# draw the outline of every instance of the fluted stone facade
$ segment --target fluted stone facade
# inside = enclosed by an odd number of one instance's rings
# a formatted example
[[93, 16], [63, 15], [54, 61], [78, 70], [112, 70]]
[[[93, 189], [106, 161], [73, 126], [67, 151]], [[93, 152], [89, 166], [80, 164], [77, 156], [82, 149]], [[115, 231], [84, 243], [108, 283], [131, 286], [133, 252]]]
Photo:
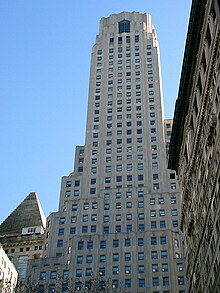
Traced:
[[171, 142], [169, 167], [177, 171], [181, 187], [182, 208], [181, 223], [181, 228], [185, 236], [186, 259], [187, 269], [186, 273], [187, 279], [187, 292], [206, 292], [214, 293], [220, 292], [220, 256], [219, 252], [220, 246], [220, 152], [220, 26], [219, 1], [192, 1], [192, 5], [183, 66], [178, 99], [176, 104]]

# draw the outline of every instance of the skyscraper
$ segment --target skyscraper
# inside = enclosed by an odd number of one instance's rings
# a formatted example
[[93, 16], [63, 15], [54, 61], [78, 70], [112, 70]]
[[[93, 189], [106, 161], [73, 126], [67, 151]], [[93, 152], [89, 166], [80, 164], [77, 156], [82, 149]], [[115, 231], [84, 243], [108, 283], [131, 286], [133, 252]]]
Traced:
[[[178, 225], [178, 200], [179, 192], [174, 171], [168, 171], [165, 144], [159, 50], [157, 35], [149, 14], [123, 12], [101, 19], [99, 32], [92, 50], [85, 146], [76, 147], [74, 170], [70, 175], [62, 177], [59, 211], [50, 215], [47, 222], [45, 253], [45, 259], [32, 262], [30, 280], [34, 278], [46, 282], [54, 289], [57, 272], [63, 277], [62, 290], [71, 285], [78, 291], [84, 286], [91, 287], [91, 277], [97, 277], [101, 288], [109, 277], [110, 287], [117, 292], [118, 288], [125, 292], [184, 292], [184, 282], [183, 261], [181, 257], [181, 242]], [[54, 271], [54, 278], [50, 278], [50, 273]], [[59, 269], [55, 268], [59, 262]]]

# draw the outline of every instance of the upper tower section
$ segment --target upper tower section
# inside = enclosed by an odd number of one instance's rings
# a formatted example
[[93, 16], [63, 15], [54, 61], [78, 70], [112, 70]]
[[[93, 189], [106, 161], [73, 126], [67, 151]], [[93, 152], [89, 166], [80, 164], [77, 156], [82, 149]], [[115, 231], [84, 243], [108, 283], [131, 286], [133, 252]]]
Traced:
[[154, 42], [154, 46], [158, 46], [156, 31], [152, 22], [151, 15], [148, 13], [144, 13], [142, 14], [138, 12], [122, 12], [118, 14], [113, 14], [106, 18], [104, 17], [101, 19], [100, 24], [99, 34], [96, 41], [98, 42], [99, 38], [103, 37], [103, 35], [108, 34], [112, 35], [116, 33], [120, 35], [124, 33], [129, 33], [127, 34], [131, 35], [142, 32], [145, 33], [149, 33], [149, 36], [151, 39], [153, 34]]

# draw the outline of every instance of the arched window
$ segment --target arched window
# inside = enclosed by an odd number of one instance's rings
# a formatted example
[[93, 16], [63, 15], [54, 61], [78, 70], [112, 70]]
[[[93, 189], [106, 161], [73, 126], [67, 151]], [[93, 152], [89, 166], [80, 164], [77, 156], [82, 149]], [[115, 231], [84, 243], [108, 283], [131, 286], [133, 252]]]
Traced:
[[119, 22], [119, 33], [128, 32], [126, 33], [130, 32], [130, 22], [126, 20], [122, 20], [124, 21]]

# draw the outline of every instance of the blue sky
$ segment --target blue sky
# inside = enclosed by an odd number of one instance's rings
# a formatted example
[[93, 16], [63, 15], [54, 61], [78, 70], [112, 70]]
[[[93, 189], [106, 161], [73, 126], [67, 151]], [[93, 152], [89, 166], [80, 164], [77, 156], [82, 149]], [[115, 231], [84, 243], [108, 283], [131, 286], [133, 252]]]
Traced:
[[0, 0], [0, 34], [1, 38], [0, 47], [0, 131], [1, 135], [0, 154], [0, 184], [1, 188], [0, 223], [4, 220], [29, 193], [33, 191], [37, 193], [46, 216], [51, 212], [57, 210], [60, 190], [61, 177], [72, 172], [75, 145], [84, 145], [91, 49], [99, 30], [99, 20], [112, 14], [127, 11], [149, 12], [152, 16], [153, 22], [156, 28], [160, 45], [165, 115], [166, 118], [172, 118], [175, 101], [177, 95], [191, 3], [191, 0], [67, 0]]

